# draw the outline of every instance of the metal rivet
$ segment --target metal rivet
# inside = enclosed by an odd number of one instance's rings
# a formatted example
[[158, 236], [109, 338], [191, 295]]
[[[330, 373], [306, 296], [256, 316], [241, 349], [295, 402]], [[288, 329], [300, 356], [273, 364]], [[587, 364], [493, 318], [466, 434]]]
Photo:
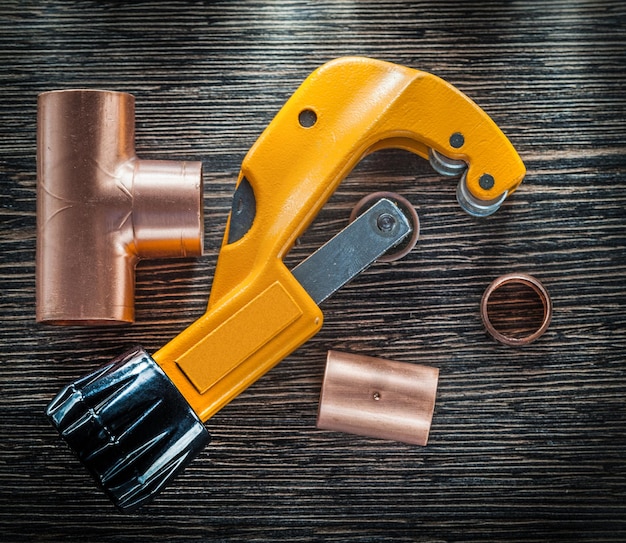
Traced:
[[456, 149], [461, 148], [464, 144], [464, 137], [462, 133], [458, 132], [456, 132], [450, 136], [449, 142], [452, 147]]
[[494, 177], [492, 175], [485, 173], [480, 177], [479, 182], [480, 187], [485, 190], [489, 190], [492, 189], [495, 183]]
[[382, 213], [384, 214], [379, 215], [377, 219], [377, 226], [381, 232], [390, 232], [394, 227], [396, 223], [395, 218], [391, 214], [387, 213]]
[[407, 218], [411, 224], [412, 230], [410, 237], [392, 250], [379, 258], [377, 262], [392, 262], [406, 256], [415, 246], [419, 237], [419, 219], [415, 207], [405, 198], [396, 193], [385, 191], [379, 191], [368, 195], [361, 199], [353, 208], [350, 215], [350, 222], [354, 221], [356, 218], [382, 198], [388, 199], [398, 206], [402, 212]]
[[379, 392], [374, 392], [372, 397], [375, 401], [379, 401], [381, 398], [381, 396]]
[[309, 109], [305, 109], [300, 112], [298, 119], [300, 125], [304, 128], [311, 128], [316, 124], [317, 120], [317, 115], [314, 110]]

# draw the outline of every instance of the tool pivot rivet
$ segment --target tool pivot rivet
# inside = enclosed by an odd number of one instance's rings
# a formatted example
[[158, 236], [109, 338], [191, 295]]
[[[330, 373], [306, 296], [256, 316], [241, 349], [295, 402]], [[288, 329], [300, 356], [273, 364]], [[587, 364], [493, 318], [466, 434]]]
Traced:
[[317, 120], [317, 114], [311, 109], [305, 109], [300, 112], [298, 119], [300, 125], [304, 128], [311, 128], [316, 124]]
[[464, 144], [465, 140], [463, 134], [459, 132], [456, 132], [450, 136], [449, 142], [452, 147], [456, 149], [457, 149], [461, 148]]
[[391, 214], [387, 213], [382, 213], [377, 219], [377, 226], [381, 232], [391, 232], [394, 227], [396, 223], [395, 219]]
[[492, 175], [485, 173], [480, 177], [479, 182], [480, 187], [485, 190], [489, 190], [492, 189], [495, 183], [494, 177]]

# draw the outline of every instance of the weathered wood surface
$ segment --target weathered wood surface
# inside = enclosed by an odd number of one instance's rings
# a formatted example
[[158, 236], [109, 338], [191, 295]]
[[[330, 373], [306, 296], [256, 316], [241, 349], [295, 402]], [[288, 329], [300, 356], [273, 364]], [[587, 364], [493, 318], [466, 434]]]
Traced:
[[[615, 541], [626, 541], [626, 155], [626, 8], [621, 0], [533, 2], [228, 2], [45, 2], [5, 0], [0, 7], [0, 312], [0, 541], [15, 541]], [[524, 185], [492, 219], [475, 220], [462, 213], [454, 201], [454, 182], [440, 179], [421, 158], [391, 150], [367, 157], [342, 185], [292, 256], [294, 262], [339, 229], [359, 197], [380, 188], [399, 192], [416, 204], [423, 227], [418, 247], [400, 263], [375, 266], [323, 305], [326, 319], [323, 331], [209, 421], [214, 442], [160, 497], [138, 515], [120, 516], [65, 447], [43, 415], [44, 406], [63, 385], [139, 342], [152, 353], [203, 312], [238, 168], [244, 154], [298, 84], [319, 64], [345, 54], [373, 56], [435, 73], [464, 91], [486, 110], [510, 138], [529, 167]], [[137, 271], [137, 324], [127, 328], [68, 329], [34, 324], [36, 96], [42, 91], [74, 87], [103, 88], [133, 92], [137, 101], [137, 146], [139, 157], [203, 159], [205, 167], [206, 256], [196, 261], [143, 262]], [[440, 383], [429, 445], [423, 448], [316, 430], [315, 420], [326, 351], [330, 348], [440, 367]], [[485, 336], [478, 313], [481, 294], [492, 279], [508, 271], [527, 271], [542, 280], [553, 296], [554, 321], [544, 337], [522, 350], [499, 345]]]

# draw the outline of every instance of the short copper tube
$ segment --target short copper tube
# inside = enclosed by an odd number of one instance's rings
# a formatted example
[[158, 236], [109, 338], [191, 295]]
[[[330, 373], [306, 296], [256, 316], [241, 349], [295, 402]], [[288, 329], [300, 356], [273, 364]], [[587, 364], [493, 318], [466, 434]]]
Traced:
[[340, 431], [360, 435], [420, 445], [427, 444], [434, 409], [439, 372], [437, 368], [333, 351], [329, 351], [319, 404], [317, 427], [321, 429]]
[[201, 255], [203, 247], [203, 191], [201, 162], [186, 162], [138, 159], [135, 155], [134, 97], [126, 93], [96, 90], [68, 90], [43, 93], [38, 98], [37, 180], [37, 247], [36, 280], [37, 294], [36, 321], [52, 324], [96, 325], [134, 322], [135, 264], [142, 258], [192, 257]]
[[[552, 316], [552, 302], [549, 293], [541, 282], [533, 276], [523, 273], [509, 273], [501, 276], [492, 281], [485, 291], [482, 298], [480, 307], [482, 320], [486, 330], [495, 340], [507, 345], [520, 347], [531, 343], [545, 333], [550, 324]], [[500, 331], [493, 323], [490, 314], [490, 301], [493, 294], [498, 290], [508, 285], [521, 285], [530, 288], [538, 298], [542, 306], [543, 313], [541, 322], [535, 330], [528, 334], [523, 336], [514, 336]], [[520, 307], [523, 304], [524, 300], [517, 299], [516, 302], [521, 302]], [[519, 319], [520, 316], [515, 314], [511, 317]]]

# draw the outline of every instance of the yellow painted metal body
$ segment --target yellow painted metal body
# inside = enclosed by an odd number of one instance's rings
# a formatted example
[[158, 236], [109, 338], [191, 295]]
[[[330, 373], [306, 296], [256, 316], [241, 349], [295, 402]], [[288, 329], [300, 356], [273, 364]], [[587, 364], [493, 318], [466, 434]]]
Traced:
[[[476, 198], [490, 200], [516, 189], [525, 174], [524, 165], [512, 145], [492, 120], [474, 103], [451, 85], [431, 74], [377, 60], [348, 57], [329, 62], [311, 74], [283, 107], [244, 158], [239, 179], [247, 178], [253, 189], [256, 201], [256, 214], [250, 230], [236, 242], [228, 244], [228, 228], [219, 257], [206, 314], [155, 354], [154, 358], [173, 381], [202, 420], [207, 419], [286, 356], [315, 334], [322, 325], [323, 316], [319, 308], [281, 261], [330, 196], [364, 155], [383, 148], [403, 148], [426, 158], [430, 147], [450, 158], [468, 162], [467, 187]], [[316, 122], [308, 128], [300, 125], [299, 116], [305, 109], [315, 113]], [[477, 180], [487, 172], [496, 180], [492, 189], [484, 191]], [[450, 145], [450, 136], [458, 131], [464, 135], [464, 144], [457, 150]]]

